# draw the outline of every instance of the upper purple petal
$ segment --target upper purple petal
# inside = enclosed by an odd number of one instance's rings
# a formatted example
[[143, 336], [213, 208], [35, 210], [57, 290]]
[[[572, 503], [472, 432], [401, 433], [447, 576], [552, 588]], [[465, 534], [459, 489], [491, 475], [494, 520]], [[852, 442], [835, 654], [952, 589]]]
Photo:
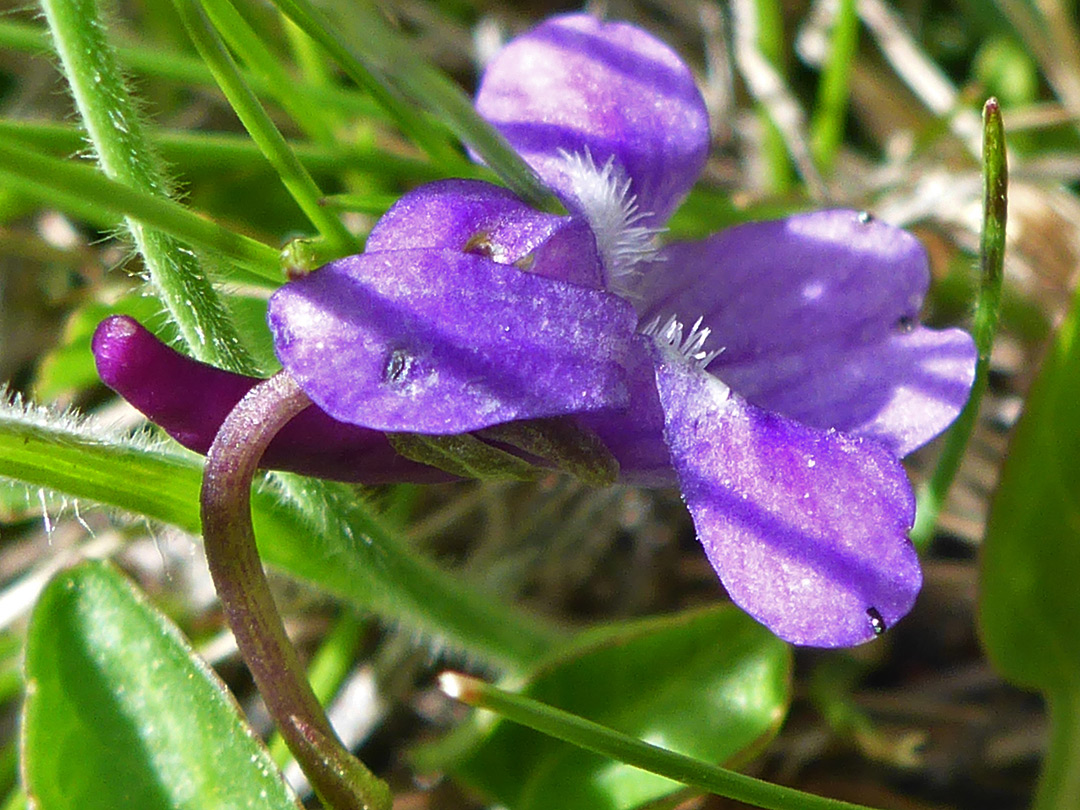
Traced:
[[708, 374], [671, 351], [653, 346], [657, 384], [665, 418], [665, 433], [682, 491], [705, 552], [734, 601], [782, 638], [796, 644], [827, 647], [852, 646], [875, 637], [874, 617], [889, 627], [909, 611], [922, 584], [918, 558], [906, 534], [914, 518], [914, 499], [903, 469], [893, 455], [878, 442], [812, 428], [749, 405]]
[[[184, 446], [199, 453], [206, 453], [226, 416], [259, 379], [228, 372], [194, 360], [171, 349], [129, 316], [112, 316], [101, 323], [94, 334], [92, 347], [101, 380]], [[449, 480], [452, 476], [406, 459], [396, 453], [382, 433], [334, 420], [313, 405], [296, 416], [274, 437], [262, 459], [261, 466], [337, 480], [371, 484], [402, 482], [428, 483]]]
[[576, 206], [563, 152], [590, 155], [597, 166], [602, 166], [611, 158], [630, 181], [641, 211], [651, 214], [642, 224], [661, 226], [691, 187], [704, 166], [709, 139], [707, 110], [690, 71], [674, 51], [645, 31], [626, 23], [601, 21], [587, 14], [576, 14], [551, 18], [507, 44], [487, 66], [476, 97], [476, 110], [500, 130], [510, 143], [572, 209]]
[[701, 317], [713, 333], [708, 349], [724, 348], [709, 369], [750, 402], [817, 428], [832, 428], [881, 441], [901, 457], [930, 440], [950, 424], [966, 402], [974, 376], [976, 354], [972, 338], [961, 330], [932, 330], [918, 325], [919, 310], [929, 282], [926, 253], [911, 234], [855, 212], [839, 210], [798, 215], [781, 221], [743, 224], [700, 242], [669, 245], [647, 275], [643, 309], [646, 317], [676, 315], [685, 322]]
[[595, 238], [587, 223], [582, 219], [543, 213], [532, 208], [507, 189], [480, 181], [455, 179], [429, 183], [409, 192], [397, 201], [375, 225], [367, 239], [366, 252], [415, 248], [444, 248], [483, 255], [500, 264], [510, 264], [544, 277], [572, 282], [599, 289], [604, 287], [604, 276]]
[[270, 300], [268, 318], [278, 356], [311, 399], [334, 418], [379, 430], [433, 434], [462, 433], [509, 421], [622, 408], [627, 400], [625, 363], [636, 321], [632, 307], [615, 296], [573, 284], [555, 281], [474, 255], [451, 250], [394, 250], [343, 258], [279, 289]]

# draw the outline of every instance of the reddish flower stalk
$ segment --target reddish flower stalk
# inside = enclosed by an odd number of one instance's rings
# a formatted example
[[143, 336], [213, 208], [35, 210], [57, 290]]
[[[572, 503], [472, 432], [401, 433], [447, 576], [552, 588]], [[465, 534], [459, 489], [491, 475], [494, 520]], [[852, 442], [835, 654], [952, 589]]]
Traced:
[[383, 810], [391, 807], [390, 790], [346, 750], [332, 728], [305, 675], [274, 603], [256, 546], [251, 517], [250, 491], [254, 473], [268, 444], [283, 426], [312, 403], [286, 370], [252, 388], [228, 415], [218, 432], [208, 453], [201, 496], [201, 513], [206, 554], [214, 583], [241, 653], [270, 712], [294, 756], [323, 802], [335, 810]]

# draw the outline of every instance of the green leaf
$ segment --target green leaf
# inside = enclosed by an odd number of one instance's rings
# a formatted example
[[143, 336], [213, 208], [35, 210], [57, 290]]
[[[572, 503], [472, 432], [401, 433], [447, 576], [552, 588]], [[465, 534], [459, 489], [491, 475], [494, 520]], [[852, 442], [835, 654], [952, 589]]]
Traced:
[[44, 591], [32, 617], [27, 641], [26, 668], [28, 691], [24, 712], [22, 744], [27, 791], [38, 810], [138, 808], [142, 810], [193, 808], [298, 808], [264, 748], [241, 719], [237, 705], [211, 670], [197, 658], [178, 630], [107, 563], [87, 563], [58, 575]]
[[[710, 762], [744, 761], [777, 730], [790, 700], [790, 648], [733, 606], [726, 605], [702, 611], [653, 619], [587, 633], [566, 652], [540, 667], [521, 694], [668, 749]], [[633, 807], [658, 799], [682, 787], [676, 782], [582, 750], [511, 723], [499, 722], [482, 744], [456, 771], [463, 780], [512, 809], [609, 810]]]
[[1076, 299], [1028, 396], [1027, 404], [1014, 433], [992, 504], [982, 551], [979, 620], [983, 645], [1000, 671], [1016, 684], [1047, 690], [1080, 690], [1080, 636], [1075, 625], [1080, 612], [1080, 465], [1080, 298]]

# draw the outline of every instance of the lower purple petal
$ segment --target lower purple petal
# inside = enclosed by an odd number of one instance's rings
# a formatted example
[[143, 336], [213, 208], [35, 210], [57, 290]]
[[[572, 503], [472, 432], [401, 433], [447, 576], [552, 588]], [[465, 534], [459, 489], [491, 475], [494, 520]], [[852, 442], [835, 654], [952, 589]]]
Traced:
[[914, 519], [914, 499], [906, 475], [896, 458], [878, 443], [832, 431], [811, 428], [745, 403], [717, 380], [668, 349], [654, 348], [657, 384], [665, 417], [665, 433], [681, 488], [705, 552], [734, 601], [780, 637], [795, 644], [826, 647], [853, 646], [873, 639], [881, 627], [891, 626], [909, 611], [921, 586], [920, 562], [906, 534]]
[[937, 331], [918, 326], [918, 313], [930, 278], [924, 249], [909, 233], [855, 212], [838, 210], [804, 214], [773, 222], [750, 223], [730, 229], [701, 242], [669, 245], [646, 279], [644, 317], [676, 315], [686, 323], [701, 315], [713, 334], [706, 349], [724, 349], [709, 368], [749, 402], [819, 428], [832, 428], [882, 441], [901, 457], [929, 441], [951, 423], [967, 400], [973, 379], [976, 352], [971, 337], [958, 330]]
[[270, 300], [268, 318], [278, 356], [314, 402], [334, 418], [379, 430], [437, 435], [462, 433], [509, 421], [623, 408], [627, 400], [625, 361], [632, 344], [636, 317], [631, 306], [615, 296], [573, 284], [554, 281], [474, 255], [447, 250], [396, 250], [345, 257], [279, 289]]
[[[260, 379], [235, 374], [198, 362], [171, 349], [129, 316], [113, 316], [100, 323], [93, 338], [93, 351], [101, 380], [185, 447], [202, 454], [208, 450], [225, 416]], [[316, 407], [309, 407], [286, 425], [272, 441], [262, 459], [262, 466], [330, 479], [369, 484], [401, 482], [424, 483], [446, 481], [452, 478], [439, 470], [407, 460], [394, 451], [382, 433], [335, 421]]]

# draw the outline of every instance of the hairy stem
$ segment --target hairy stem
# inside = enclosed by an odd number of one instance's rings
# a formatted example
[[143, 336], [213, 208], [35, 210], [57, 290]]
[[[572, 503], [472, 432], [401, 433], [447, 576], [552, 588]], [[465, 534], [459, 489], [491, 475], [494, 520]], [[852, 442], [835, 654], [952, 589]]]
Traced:
[[[161, 200], [172, 200], [172, 187], [144, 134], [142, 120], [105, 35], [105, 26], [94, 0], [43, 0], [42, 6], [52, 34], [54, 45], [78, 110], [94, 148], [101, 169], [108, 178], [139, 193]], [[248, 374], [256, 368], [230, 319], [229, 314], [193, 253], [168, 233], [156, 229], [137, 217], [125, 216], [125, 224], [144, 261], [151, 287], [166, 307], [181, 336], [199, 360]]]
[[290, 419], [310, 405], [310, 401], [288, 373], [283, 371], [252, 389], [231, 412], [222, 425], [208, 453], [201, 496], [203, 533], [208, 563], [221, 602], [240, 649], [269, 710], [294, 755], [323, 802], [335, 810], [386, 809], [390, 806], [389, 790], [342, 747], [309, 683], [275, 606], [256, 547], [251, 517], [250, 490], [258, 463], [269, 442]]

